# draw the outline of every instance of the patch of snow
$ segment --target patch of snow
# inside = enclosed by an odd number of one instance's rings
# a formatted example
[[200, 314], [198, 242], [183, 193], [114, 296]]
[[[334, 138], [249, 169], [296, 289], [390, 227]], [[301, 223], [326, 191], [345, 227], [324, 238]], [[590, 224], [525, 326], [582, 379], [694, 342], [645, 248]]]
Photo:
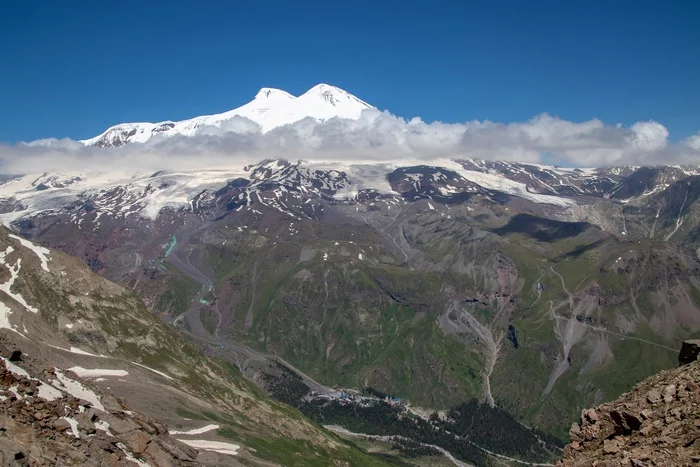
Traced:
[[74, 418], [70, 417], [61, 417], [60, 419], [66, 420], [70, 425], [71, 433], [74, 437], [79, 438], [80, 438], [80, 436], [78, 428], [78, 423]]
[[100, 430], [106, 432], [108, 436], [113, 436], [113, 435], [110, 430], [110, 425], [107, 421], [103, 421], [101, 420], [96, 422], [95, 421], [94, 425], [97, 430]]
[[11, 276], [8, 281], [0, 285], [0, 289], [16, 301], [21, 304], [24, 308], [33, 313], [38, 313], [38, 309], [31, 306], [26, 302], [22, 295], [14, 292], [11, 289], [15, 281], [18, 277], [21, 269], [21, 258], [18, 258], [14, 265], [10, 265], [6, 263], [6, 256], [15, 251], [12, 246], [8, 246], [6, 250], [0, 253], [0, 264], [5, 265], [9, 271]]
[[78, 399], [83, 399], [89, 402], [93, 407], [103, 411], [105, 411], [105, 409], [96, 393], [82, 385], [81, 383], [65, 376], [60, 370], [56, 370], [57, 381], [59, 382], [62, 389]]
[[154, 369], [150, 368], [146, 366], [135, 362], [130, 362], [133, 364], [137, 366], [141, 367], [166, 378], [170, 380], [175, 380], [174, 379], [166, 374]]
[[130, 373], [124, 370], [104, 369], [88, 369], [78, 366], [72, 367], [67, 369], [72, 371], [80, 377], [89, 377], [112, 376], [126, 376]]
[[214, 424], [210, 424], [200, 428], [194, 429], [187, 431], [168, 431], [172, 435], [196, 435], [205, 433], [209, 431], [219, 429], [219, 425]]
[[40, 260], [42, 269], [46, 271], [46, 272], [50, 272], [48, 265], [50, 251], [46, 248], [36, 245], [30, 241], [18, 236], [13, 234], [9, 234], [9, 238], [10, 237], [19, 241], [21, 245], [33, 251]]
[[8, 307], [2, 302], [0, 302], [0, 329], [5, 328], [13, 331], [19, 333], [11, 324], [8, 317], [12, 314], [12, 310]]
[[76, 354], [94, 357], [101, 358], [109, 358], [109, 357], [102, 355], [94, 354], [87, 352], [75, 347], [71, 347], [70, 349], [66, 349], [61, 347], [55, 346], [47, 343], [48, 346], [59, 350]]
[[196, 449], [201, 450], [218, 452], [218, 453], [235, 456], [240, 448], [241, 446], [230, 443], [202, 440], [178, 439], [180, 441]]
[[82, 355], [91, 356], [95, 357], [106, 358], [105, 356], [101, 355], [94, 354], [87, 352], [75, 347], [71, 347], [69, 351], [69, 352]]
[[565, 207], [571, 206], [576, 204], [574, 200], [558, 196], [537, 194], [528, 191], [526, 184], [514, 181], [498, 175], [465, 169], [462, 165], [455, 161], [449, 160], [440, 160], [437, 164], [443, 167], [453, 170], [457, 172], [466, 179], [485, 188], [494, 190], [531, 200], [536, 203], [545, 204], [550, 204]]
[[7, 369], [16, 375], [19, 376], [29, 377], [29, 374], [22, 368], [11, 362], [3, 357], [0, 357], [0, 360], [3, 360]]
[[37, 388], [38, 392], [38, 397], [44, 399], [48, 401], [52, 401], [63, 397], [63, 393], [51, 385], [42, 382]]
[[15, 385], [8, 388], [9, 393], [10, 392], [14, 395], [17, 400], [23, 400], [24, 396], [20, 394], [19, 394], [17, 385]]

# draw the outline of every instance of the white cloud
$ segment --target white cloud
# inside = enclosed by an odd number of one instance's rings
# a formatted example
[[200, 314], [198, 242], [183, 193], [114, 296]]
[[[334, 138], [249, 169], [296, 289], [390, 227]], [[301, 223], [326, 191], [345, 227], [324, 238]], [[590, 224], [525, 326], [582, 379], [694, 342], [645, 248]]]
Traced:
[[135, 143], [119, 148], [102, 149], [86, 147], [76, 141], [51, 139], [13, 145], [0, 145], [0, 173], [18, 173], [83, 170], [188, 170], [238, 166], [269, 158], [283, 157], [291, 160], [404, 163], [408, 161], [428, 163], [438, 159], [464, 157], [542, 162], [544, 155], [556, 158], [560, 164], [583, 166], [621, 165], [625, 164], [700, 163], [700, 133], [677, 144], [668, 144], [669, 132], [662, 124], [652, 121], [635, 123], [630, 127], [608, 125], [597, 119], [581, 122], [573, 122], [543, 114], [526, 121], [506, 124], [487, 121], [474, 121], [461, 124], [427, 123], [418, 118], [406, 120], [386, 112], [366, 110], [358, 120], [332, 119], [320, 124], [310, 118], [262, 134], [258, 124], [241, 117], [235, 117], [219, 127], [200, 127], [194, 136], [156, 136], [144, 144]]

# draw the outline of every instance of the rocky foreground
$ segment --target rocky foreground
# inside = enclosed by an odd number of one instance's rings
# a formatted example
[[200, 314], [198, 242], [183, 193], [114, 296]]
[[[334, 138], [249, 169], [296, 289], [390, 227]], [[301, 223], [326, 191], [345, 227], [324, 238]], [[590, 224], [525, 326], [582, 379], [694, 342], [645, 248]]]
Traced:
[[72, 374], [45, 364], [39, 360], [22, 354], [19, 349], [10, 349], [0, 342], [0, 447], [0, 465], [19, 466], [131, 466], [135, 465], [168, 466], [196, 466], [197, 451], [169, 436], [165, 426], [148, 416], [128, 410], [124, 403], [112, 395], [101, 391]]
[[686, 341], [679, 356], [680, 367], [662, 372], [645, 380], [615, 401], [582, 411], [580, 422], [573, 425], [570, 431], [571, 443], [565, 448], [563, 457], [557, 465], [563, 467], [595, 466], [600, 467], [634, 466], [683, 466], [700, 464], [700, 362], [697, 358], [700, 347], [700, 341]]

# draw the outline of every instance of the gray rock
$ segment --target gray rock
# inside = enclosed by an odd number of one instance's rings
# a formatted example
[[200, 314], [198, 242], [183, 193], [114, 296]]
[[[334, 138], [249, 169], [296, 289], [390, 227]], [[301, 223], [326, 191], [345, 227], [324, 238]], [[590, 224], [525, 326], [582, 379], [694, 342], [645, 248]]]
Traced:
[[677, 393], [676, 386], [672, 384], [667, 386], [666, 386], [663, 391], [663, 398], [665, 403], [670, 403], [674, 401]]

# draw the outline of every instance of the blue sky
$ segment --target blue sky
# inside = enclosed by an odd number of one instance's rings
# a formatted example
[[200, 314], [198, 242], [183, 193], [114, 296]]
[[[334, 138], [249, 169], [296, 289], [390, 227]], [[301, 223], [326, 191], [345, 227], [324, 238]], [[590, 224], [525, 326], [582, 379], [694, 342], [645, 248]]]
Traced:
[[418, 116], [427, 121], [463, 122], [474, 119], [507, 122], [523, 121], [543, 112], [576, 122], [596, 117], [610, 124], [655, 120], [667, 126], [674, 141], [700, 131], [700, 27], [700, 1], [599, 1], [577, 2], [556, 1], [428, 2], [361, 1], [241, 2], [180, 1], [158, 2], [42, 2], [29, 0], [5, 3], [0, 23], [0, 141], [11, 142], [49, 137], [87, 138], [118, 122], [174, 120], [231, 109], [249, 101], [260, 87], [279, 87], [297, 95], [321, 81], [338, 86], [378, 107], [407, 118]]

